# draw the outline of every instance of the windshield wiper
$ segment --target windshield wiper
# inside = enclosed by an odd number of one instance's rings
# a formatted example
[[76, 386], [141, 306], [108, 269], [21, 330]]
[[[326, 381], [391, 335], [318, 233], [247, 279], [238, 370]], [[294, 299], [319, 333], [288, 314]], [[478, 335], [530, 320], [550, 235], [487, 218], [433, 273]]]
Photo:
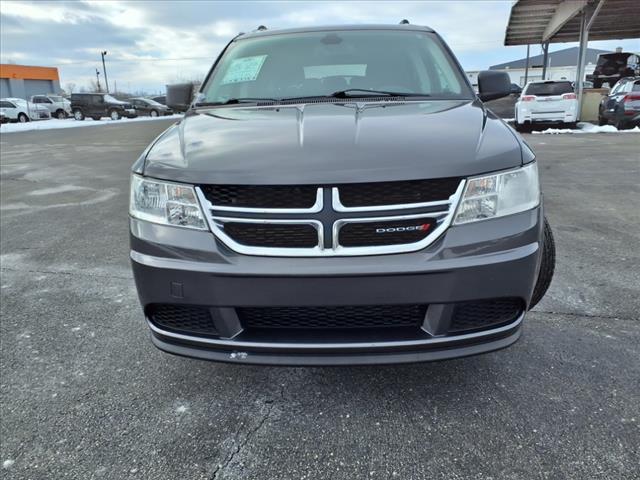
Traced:
[[379, 96], [381, 95], [386, 96], [409, 97], [413, 97], [417, 96], [422, 97], [429, 97], [431, 94], [419, 93], [414, 93], [400, 92], [377, 90], [352, 88], [334, 92], [329, 97], [342, 98], [363, 97], [363, 95], [356, 92], [362, 92], [370, 94], [366, 96]]
[[[298, 97], [286, 97], [279, 100], [282, 101], [303, 101], [319, 99], [334, 98], [344, 99], [357, 98], [363, 98], [384, 96], [395, 97], [430, 97], [430, 94], [420, 93], [407, 93], [387, 91], [378, 90], [360, 89], [355, 88], [353, 89], [348, 89], [334, 92], [330, 94], [321, 95], [323, 94]], [[363, 92], [367, 94], [357, 93], [357, 92]]]
[[278, 101], [277, 99], [267, 98], [259, 98], [243, 97], [241, 98], [231, 98], [223, 102], [199, 102], [194, 104], [195, 107], [201, 107], [216, 106], [237, 104], [244, 103], [274, 102]]

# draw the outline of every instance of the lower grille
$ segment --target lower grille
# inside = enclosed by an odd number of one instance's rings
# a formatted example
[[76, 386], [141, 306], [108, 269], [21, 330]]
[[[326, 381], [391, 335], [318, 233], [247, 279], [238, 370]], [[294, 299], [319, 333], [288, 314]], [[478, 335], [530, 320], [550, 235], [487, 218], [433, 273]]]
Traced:
[[280, 307], [240, 308], [236, 309], [239, 318], [245, 328], [276, 328], [299, 329], [338, 329], [392, 327], [419, 327], [423, 322], [426, 313], [427, 305], [411, 304], [413, 305], [377, 305], [355, 306], [315, 307]]
[[356, 223], [346, 223], [339, 231], [339, 242], [341, 246], [348, 247], [373, 246], [408, 244], [417, 242], [427, 237], [431, 232], [435, 223], [434, 219], [430, 218], [413, 219], [396, 221], [391, 221], [387, 220], [383, 221]]
[[163, 328], [186, 334], [192, 333], [210, 335], [217, 335], [218, 333], [214, 325], [208, 308], [204, 307], [184, 305], [160, 304], [157, 304], [147, 307], [147, 317], [154, 323]]
[[319, 241], [318, 232], [314, 226], [309, 224], [283, 224], [271, 223], [267, 224], [236, 222], [228, 222], [224, 224], [224, 232], [235, 241], [241, 244], [251, 246], [281, 248], [312, 248], [318, 245]]
[[505, 298], [484, 301], [459, 303], [455, 307], [451, 323], [449, 328], [449, 332], [457, 332], [475, 330], [512, 322], [523, 312], [523, 303], [520, 299], [514, 298]]

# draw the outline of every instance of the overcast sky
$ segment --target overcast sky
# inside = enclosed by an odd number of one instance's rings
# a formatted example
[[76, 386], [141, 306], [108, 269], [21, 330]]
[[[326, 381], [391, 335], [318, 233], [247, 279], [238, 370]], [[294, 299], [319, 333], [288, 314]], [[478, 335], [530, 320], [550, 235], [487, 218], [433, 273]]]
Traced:
[[[119, 90], [157, 92], [163, 91], [166, 83], [202, 78], [223, 46], [238, 32], [254, 30], [260, 23], [274, 29], [298, 26], [357, 23], [396, 23], [405, 17], [415, 24], [429, 25], [443, 36], [467, 70], [483, 69], [491, 65], [524, 57], [526, 47], [504, 47], [502, 43], [512, 1], [380, 2], [281, 2], [129, 1], [27, 2], [4, 0], [0, 3], [0, 62], [59, 67], [62, 88], [70, 82], [87, 87], [97, 68], [101, 69], [100, 50], [107, 50], [107, 71], [111, 88], [116, 80]], [[634, 50], [640, 50], [640, 40], [590, 42], [590, 47], [608, 49], [620, 46]], [[552, 51], [575, 44], [552, 45]], [[540, 52], [539, 46], [533, 46], [532, 55]]]

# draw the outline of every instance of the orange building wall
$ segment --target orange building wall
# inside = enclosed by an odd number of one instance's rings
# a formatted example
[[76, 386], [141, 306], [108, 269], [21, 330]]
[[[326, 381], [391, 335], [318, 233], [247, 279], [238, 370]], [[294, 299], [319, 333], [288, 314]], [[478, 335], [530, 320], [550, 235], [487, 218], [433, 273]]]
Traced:
[[29, 66], [9, 64], [0, 64], [0, 78], [24, 79], [43, 80], [50, 80], [59, 81], [58, 69], [54, 67]]

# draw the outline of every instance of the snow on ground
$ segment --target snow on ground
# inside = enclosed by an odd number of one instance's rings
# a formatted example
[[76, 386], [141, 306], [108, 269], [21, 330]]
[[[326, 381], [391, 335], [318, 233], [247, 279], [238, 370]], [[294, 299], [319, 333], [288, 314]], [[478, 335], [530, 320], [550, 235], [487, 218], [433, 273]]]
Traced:
[[587, 122], [579, 122], [576, 129], [567, 129], [549, 128], [545, 130], [531, 132], [534, 134], [562, 134], [599, 133], [640, 133], [640, 126], [629, 130], [619, 130], [615, 127], [611, 125], [598, 126]]
[[22, 132], [36, 130], [42, 130], [59, 129], [98, 126], [102, 125], [128, 123], [129, 122], [137, 122], [154, 121], [170, 119], [179, 119], [183, 117], [182, 113], [161, 117], [139, 117], [131, 119], [127, 118], [123, 118], [119, 120], [113, 120], [106, 118], [96, 121], [87, 117], [84, 121], [78, 121], [72, 118], [61, 120], [55, 119], [35, 121], [31, 121], [26, 123], [9, 123], [0, 125], [0, 133], [5, 133]]

